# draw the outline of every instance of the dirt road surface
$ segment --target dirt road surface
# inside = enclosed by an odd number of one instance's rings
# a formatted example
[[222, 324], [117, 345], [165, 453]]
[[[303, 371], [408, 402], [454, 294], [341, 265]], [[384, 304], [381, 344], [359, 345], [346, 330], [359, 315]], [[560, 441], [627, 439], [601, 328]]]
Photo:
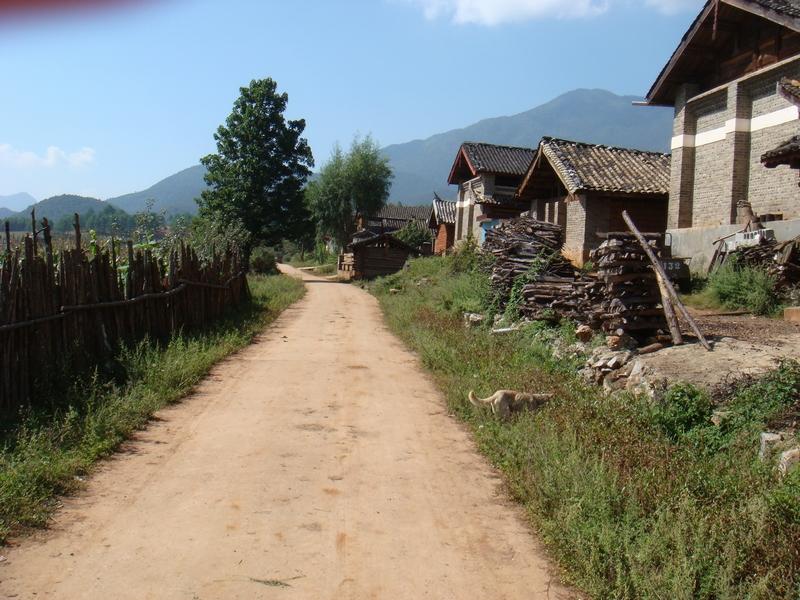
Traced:
[[447, 414], [442, 399], [410, 353], [385, 328], [375, 299], [353, 286], [325, 282], [307, 275], [308, 295], [282, 316], [255, 344], [217, 367], [189, 400], [159, 413], [157, 421], [99, 469], [78, 496], [66, 499], [51, 528], [0, 551], [0, 597], [70, 599], [389, 599], [552, 599], [573, 597], [559, 582], [517, 509], [504, 499], [499, 478], [476, 452], [467, 433]]

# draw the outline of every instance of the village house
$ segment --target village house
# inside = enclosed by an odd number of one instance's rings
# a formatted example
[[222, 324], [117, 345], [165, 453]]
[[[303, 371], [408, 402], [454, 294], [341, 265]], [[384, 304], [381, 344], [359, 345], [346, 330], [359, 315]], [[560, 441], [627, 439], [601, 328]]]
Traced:
[[437, 255], [441, 255], [454, 245], [455, 239], [456, 202], [443, 200], [435, 193], [429, 223], [429, 227], [433, 230], [435, 238], [434, 237], [433, 253]]
[[459, 149], [448, 179], [449, 184], [458, 186], [455, 221], [455, 244], [472, 237], [482, 244], [485, 231], [495, 226], [500, 220], [517, 217], [523, 212], [528, 210], [528, 206], [517, 199], [516, 192], [535, 154], [535, 149], [513, 147], [471, 142], [465, 142]]
[[385, 233], [351, 243], [345, 251], [339, 255], [338, 264], [338, 275], [343, 279], [368, 279], [392, 274], [401, 270], [409, 258], [421, 256], [419, 251], [388, 233]]
[[622, 211], [627, 210], [641, 231], [662, 233], [666, 230], [670, 173], [670, 156], [666, 154], [584, 143], [546, 137], [541, 140], [535, 156], [517, 192], [517, 199], [528, 207], [535, 218], [560, 225], [564, 231], [564, 255], [576, 264], [581, 266], [587, 259], [591, 250], [599, 246], [608, 232], [628, 230], [622, 218]]
[[648, 93], [645, 105], [674, 107], [674, 118], [668, 226], [673, 239], [673, 252], [693, 258], [693, 268], [707, 265], [714, 250], [712, 241], [741, 229], [754, 212], [774, 230], [778, 239], [788, 239], [800, 234], [800, 202], [797, 172], [788, 164], [775, 161], [762, 164], [762, 157], [800, 132], [798, 106], [778, 91], [781, 80], [800, 78], [800, 0], [710, 0], [698, 15]]
[[362, 239], [370, 236], [365, 234], [377, 235], [385, 233], [390, 233], [398, 231], [413, 221], [423, 227], [427, 227], [433, 209], [430, 205], [418, 206], [405, 206], [397, 204], [387, 204], [379, 211], [371, 215], [357, 215], [356, 220], [356, 225]]

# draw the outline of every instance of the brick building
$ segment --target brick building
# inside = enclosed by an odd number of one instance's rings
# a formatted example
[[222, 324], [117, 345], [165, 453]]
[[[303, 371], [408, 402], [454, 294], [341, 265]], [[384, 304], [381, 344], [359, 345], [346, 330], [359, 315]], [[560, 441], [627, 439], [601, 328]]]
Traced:
[[[646, 104], [675, 108], [668, 222], [678, 252], [695, 258], [695, 266], [707, 261], [713, 251], [708, 240], [719, 233], [724, 235], [744, 221], [750, 210], [784, 220], [800, 217], [796, 172], [786, 165], [767, 170], [761, 162], [762, 156], [800, 131], [798, 107], [777, 92], [777, 82], [786, 77], [798, 79], [800, 70], [800, 0], [709, 0], [693, 23], [648, 93]], [[791, 230], [782, 225], [775, 233]]]
[[627, 231], [621, 212], [627, 210], [640, 229], [647, 232], [662, 232], [666, 230], [670, 171], [670, 156], [666, 154], [576, 142], [546, 137], [541, 140], [536, 154], [517, 192], [518, 199], [528, 205], [534, 218], [562, 225], [565, 238], [564, 255], [580, 266], [587, 260], [590, 251], [599, 245], [609, 231]]
[[[786, 165], [793, 169], [800, 169], [800, 135], [794, 135], [774, 149], [767, 152], [761, 157], [762, 163], [768, 168], [775, 168], [779, 166]], [[778, 83], [777, 90], [780, 95], [788, 100], [793, 104], [800, 107], [800, 81], [784, 78]]]
[[531, 149], [470, 142], [466, 142], [460, 147], [447, 182], [458, 187], [455, 221], [455, 242], [459, 243], [471, 236], [482, 244], [485, 231], [496, 225], [500, 220], [517, 217], [529, 207], [516, 198], [516, 191], [535, 154], [535, 150]]
[[433, 202], [431, 215], [428, 225], [433, 231], [435, 236], [433, 248], [433, 253], [439, 255], [443, 254], [454, 245], [455, 239], [456, 202], [442, 200], [436, 193]]

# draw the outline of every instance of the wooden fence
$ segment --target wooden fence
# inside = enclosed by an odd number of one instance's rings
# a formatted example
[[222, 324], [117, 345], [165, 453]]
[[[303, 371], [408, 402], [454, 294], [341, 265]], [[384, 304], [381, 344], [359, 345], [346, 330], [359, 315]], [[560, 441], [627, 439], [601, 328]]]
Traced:
[[46, 218], [38, 231], [34, 219], [32, 232], [14, 249], [6, 226], [5, 252], [0, 267], [0, 417], [10, 417], [21, 408], [37, 403], [37, 392], [48, 377], [58, 376], [61, 368], [85, 369], [108, 357], [124, 343], [134, 343], [146, 337], [165, 341], [175, 331], [198, 328], [222, 316], [229, 308], [249, 299], [249, 289], [240, 257], [234, 252], [215, 253], [211, 262], [202, 263], [192, 248], [182, 244], [163, 258], [156, 257], [150, 249], [136, 249], [130, 240], [124, 246], [112, 240], [108, 248], [87, 251], [82, 247], [79, 218], [76, 214], [74, 247], [55, 252]]

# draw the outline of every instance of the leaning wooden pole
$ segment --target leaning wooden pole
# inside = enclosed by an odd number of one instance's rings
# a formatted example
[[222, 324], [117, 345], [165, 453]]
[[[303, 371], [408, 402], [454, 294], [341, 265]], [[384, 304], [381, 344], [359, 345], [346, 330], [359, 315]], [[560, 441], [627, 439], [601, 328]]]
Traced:
[[658, 271], [656, 271], [656, 277], [659, 287], [663, 308], [673, 342], [674, 345], [682, 345], [684, 342], [680, 328], [679, 323], [675, 314], [674, 308], [664, 281]]
[[688, 312], [678, 296], [675, 290], [657, 258], [649, 245], [630, 217], [627, 211], [623, 211], [622, 216], [631, 231], [637, 239], [650, 260], [657, 274], [663, 282], [664, 287], [670, 297], [672, 303], [686, 320], [698, 338], [701, 344], [706, 350], [711, 351], [711, 347], [694, 320]]

